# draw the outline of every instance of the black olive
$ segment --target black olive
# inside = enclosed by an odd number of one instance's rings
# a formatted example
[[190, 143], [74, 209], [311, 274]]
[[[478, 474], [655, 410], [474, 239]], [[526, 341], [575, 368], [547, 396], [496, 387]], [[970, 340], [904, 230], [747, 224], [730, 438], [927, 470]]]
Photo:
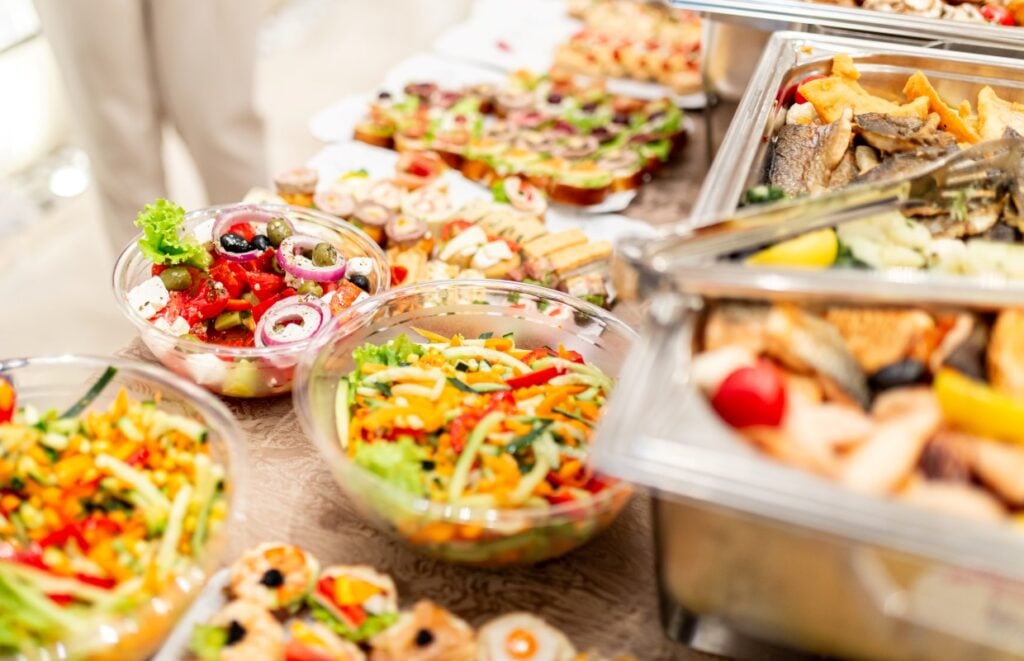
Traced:
[[987, 379], [986, 358], [986, 352], [988, 344], [988, 333], [985, 326], [978, 324], [973, 329], [967, 339], [960, 343], [946, 358], [943, 362], [944, 366], [952, 367], [966, 376], [983, 382]]
[[927, 367], [922, 361], [907, 359], [883, 367], [869, 377], [869, 385], [873, 390], [880, 391], [898, 387], [921, 383], [927, 375]]
[[256, 249], [261, 251], [265, 251], [270, 246], [270, 242], [269, 238], [265, 235], [260, 235], [254, 236], [251, 242], [251, 246]]
[[626, 113], [618, 112], [613, 116], [612, 121], [617, 124], [621, 124], [625, 125], [630, 123], [630, 115]]
[[590, 103], [583, 104], [580, 108], [583, 112], [588, 113], [593, 113], [597, 109], [599, 104], [596, 102], [588, 102]]
[[265, 572], [260, 581], [261, 584], [269, 588], [275, 588], [284, 584], [284, 577], [280, 570], [272, 568]]
[[383, 100], [387, 100], [391, 98], [391, 93], [387, 91], [381, 91], [378, 95], [378, 99]]
[[982, 237], [988, 240], [999, 242], [1009, 242], [1014, 243], [1019, 241], [1020, 233], [1014, 228], [1001, 222], [999, 222], [988, 230]]
[[550, 93], [547, 98], [548, 103], [553, 104], [559, 104], [563, 99], [563, 95], [556, 93]]
[[221, 246], [225, 251], [233, 253], [243, 253], [252, 250], [252, 246], [245, 238], [238, 234], [234, 233], [226, 233], [220, 237], [220, 242]]
[[349, 277], [349, 281], [361, 289], [369, 293], [370, 286], [370, 282], [366, 275], [359, 274], [354, 274]]
[[428, 629], [420, 629], [417, 633], [415, 639], [415, 643], [417, 647], [426, 647], [434, 642], [434, 636]]
[[235, 644], [243, 640], [247, 632], [245, 628], [238, 622], [236, 620], [232, 620], [228, 627], [226, 644], [230, 646]]
[[595, 138], [600, 142], [606, 142], [614, 137], [610, 130], [605, 127], [598, 127], [592, 130], [590, 135]]
[[436, 469], [436, 462], [432, 460], [422, 460], [421, 465], [422, 469], [428, 471]]

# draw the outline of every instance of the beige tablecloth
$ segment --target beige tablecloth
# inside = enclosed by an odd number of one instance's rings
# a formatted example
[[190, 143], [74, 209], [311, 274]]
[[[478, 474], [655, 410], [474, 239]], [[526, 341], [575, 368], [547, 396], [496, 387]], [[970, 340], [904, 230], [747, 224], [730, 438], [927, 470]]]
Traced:
[[[597, 649], [607, 654], [627, 653], [650, 660], [709, 658], [666, 640], [659, 622], [649, 497], [638, 494], [609, 529], [588, 545], [564, 558], [531, 567], [490, 570], [472, 569], [426, 559], [368, 525], [337, 485], [314, 447], [301, 430], [289, 397], [264, 400], [226, 400], [248, 438], [250, 468], [245, 527], [231, 534], [234, 553], [262, 541], [283, 540], [300, 545], [316, 554], [325, 563], [368, 563], [394, 576], [405, 606], [420, 598], [431, 598], [476, 625], [507, 611], [524, 610], [538, 614], [564, 630], [580, 649]], [[687, 214], [707, 167], [704, 119], [696, 114], [695, 131], [682, 161], [666, 169], [654, 183], [644, 188], [627, 214], [657, 224], [679, 220]], [[155, 361], [138, 339], [122, 352], [125, 356]]]

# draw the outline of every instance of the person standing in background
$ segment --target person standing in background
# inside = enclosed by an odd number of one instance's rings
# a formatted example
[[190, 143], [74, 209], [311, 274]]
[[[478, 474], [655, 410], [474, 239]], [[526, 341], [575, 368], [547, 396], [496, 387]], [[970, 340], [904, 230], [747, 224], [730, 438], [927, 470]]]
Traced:
[[251, 0], [35, 0], [41, 22], [63, 74], [76, 121], [83, 132], [102, 203], [108, 238], [119, 251], [138, 231], [132, 223], [142, 206], [168, 194], [162, 158], [162, 130], [167, 123], [179, 133], [194, 159], [211, 204], [238, 202], [249, 188], [265, 181], [265, 160], [262, 121], [255, 111], [253, 100], [257, 39], [262, 2]]

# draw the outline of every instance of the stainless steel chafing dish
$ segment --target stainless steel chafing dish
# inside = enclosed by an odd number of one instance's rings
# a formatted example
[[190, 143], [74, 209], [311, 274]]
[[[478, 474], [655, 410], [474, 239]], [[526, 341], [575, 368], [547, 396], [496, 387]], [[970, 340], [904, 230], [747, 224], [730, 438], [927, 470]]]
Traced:
[[656, 514], [660, 575], [666, 596], [692, 617], [713, 616], [741, 633], [817, 653], [863, 658], [1011, 658], [1024, 656], [1024, 533], [1013, 527], [975, 523], [851, 491], [761, 455], [719, 419], [689, 379], [689, 365], [704, 306], [711, 301], [731, 299], [837, 303], [876, 306], [911, 304], [927, 308], [993, 309], [1024, 306], [1024, 287], [996, 282], [931, 277], [927, 274], [836, 271], [805, 272], [746, 268], [732, 264], [686, 265], [685, 261], [653, 258], [656, 247], [636, 245], [622, 247], [637, 273], [642, 293], [651, 298], [640, 342], [635, 343], [595, 445], [597, 464], [604, 470], [652, 489], [659, 498]]
[[771, 31], [782, 30], [794, 25], [817, 30], [830, 30], [873, 35], [884, 38], [945, 47], [1011, 51], [1024, 49], [1024, 28], [995, 25], [983, 22], [963, 21], [908, 14], [893, 13], [805, 0], [671, 0], [672, 6], [700, 12], [713, 19], [724, 19]]
[[973, 99], [982, 87], [989, 84], [1002, 98], [1024, 103], [1024, 60], [893, 44], [882, 44], [864, 39], [781, 31], [772, 36], [706, 178], [692, 212], [695, 219], [727, 215], [736, 209], [745, 190], [764, 181], [772, 136], [785, 117], [779, 101], [788, 89], [809, 75], [828, 71], [832, 57], [840, 53], [850, 54], [861, 74], [860, 83], [871, 93], [896, 99], [907, 77], [919, 70], [924, 72], [942, 97], [955, 101], [966, 98]]

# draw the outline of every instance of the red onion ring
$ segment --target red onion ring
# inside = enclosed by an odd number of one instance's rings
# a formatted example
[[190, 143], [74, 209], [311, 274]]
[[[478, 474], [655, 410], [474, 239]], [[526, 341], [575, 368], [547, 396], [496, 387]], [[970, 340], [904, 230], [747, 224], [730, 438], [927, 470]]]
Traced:
[[384, 228], [387, 224], [395, 215], [393, 211], [386, 206], [380, 203], [368, 200], [358, 204], [353, 217], [361, 224], [369, 227], [380, 228]]
[[281, 242], [276, 254], [277, 261], [283, 270], [297, 278], [319, 282], [334, 282], [343, 278], [345, 274], [347, 265], [344, 257], [339, 253], [337, 263], [330, 266], [317, 266], [308, 258], [302, 255], [302, 250], [311, 250], [322, 241], [318, 238], [306, 235], [292, 235]]
[[[316, 296], [304, 295], [306, 296], [293, 296], [279, 301], [269, 308], [261, 318], [255, 330], [254, 339], [257, 346], [263, 347], [278, 346], [307, 340], [318, 332], [332, 316], [329, 306]], [[297, 336], [284, 338], [276, 329], [279, 324], [285, 324], [289, 322], [297, 322], [288, 325], [289, 328], [300, 327], [300, 331], [289, 331]]]
[[241, 253], [235, 253], [227, 251], [221, 246], [220, 239], [232, 226], [245, 222], [263, 227], [265, 232], [266, 225], [273, 220], [281, 219], [294, 231], [294, 227], [288, 219], [282, 216], [274, 214], [260, 207], [248, 205], [241, 205], [228, 208], [218, 213], [211, 231], [212, 241], [215, 251], [229, 261], [242, 262], [249, 261], [260, 256], [263, 251], [255, 249]]

